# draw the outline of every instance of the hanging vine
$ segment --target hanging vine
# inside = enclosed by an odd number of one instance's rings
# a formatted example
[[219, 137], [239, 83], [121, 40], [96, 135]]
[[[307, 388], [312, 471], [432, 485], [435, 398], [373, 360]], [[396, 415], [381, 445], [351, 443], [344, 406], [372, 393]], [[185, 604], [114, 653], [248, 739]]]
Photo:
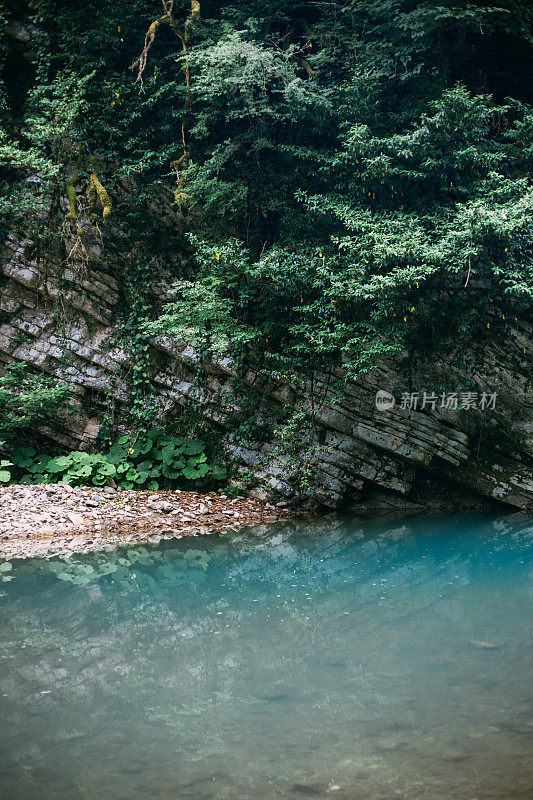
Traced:
[[184, 61], [184, 70], [186, 94], [181, 124], [181, 135], [183, 150], [182, 155], [176, 160], [170, 163], [176, 173], [176, 188], [174, 194], [176, 202], [182, 211], [187, 207], [189, 197], [186, 190], [186, 172], [190, 162], [190, 150], [186, 135], [186, 116], [192, 109], [192, 98], [188, 44], [193, 22], [200, 20], [200, 1], [192, 0], [190, 10], [181, 30], [173, 17], [174, 5], [174, 0], [162, 0], [164, 14], [151, 23], [146, 33], [143, 49], [140, 55], [131, 66], [132, 70], [137, 67], [136, 83], [139, 83], [143, 92], [143, 74], [147, 65], [148, 56], [158, 29], [162, 24], [167, 24], [181, 42]]

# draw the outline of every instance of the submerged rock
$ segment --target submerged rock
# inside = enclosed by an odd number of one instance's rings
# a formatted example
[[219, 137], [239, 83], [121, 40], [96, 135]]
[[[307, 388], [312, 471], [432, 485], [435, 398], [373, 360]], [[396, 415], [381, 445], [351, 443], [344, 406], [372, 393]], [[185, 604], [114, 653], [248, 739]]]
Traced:
[[380, 740], [375, 743], [375, 749], [380, 752], [392, 752], [398, 750], [401, 746], [401, 742], [394, 740]]
[[323, 794], [327, 788], [327, 784], [325, 784], [318, 782], [298, 782], [291, 785], [290, 791], [297, 794], [310, 796]]
[[470, 643], [473, 646], [479, 649], [488, 650], [498, 649], [501, 645], [495, 642], [488, 641], [482, 640], [471, 640]]
[[448, 762], [457, 762], [465, 760], [468, 756], [464, 751], [458, 750], [452, 750], [447, 752], [442, 755], [442, 760]]

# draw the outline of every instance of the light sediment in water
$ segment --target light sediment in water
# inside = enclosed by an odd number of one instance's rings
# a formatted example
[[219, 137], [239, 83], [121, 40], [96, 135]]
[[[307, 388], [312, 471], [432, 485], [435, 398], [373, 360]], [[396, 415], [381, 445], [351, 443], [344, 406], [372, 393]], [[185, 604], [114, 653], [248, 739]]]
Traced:
[[299, 797], [333, 797], [345, 800], [507, 800], [533, 797], [531, 684], [533, 599], [531, 583], [532, 524], [518, 515], [506, 518], [420, 518], [393, 523], [361, 522], [286, 523], [217, 536], [56, 558], [8, 562], [0, 576], [0, 716], [2, 724], [0, 796], [22, 800], [60, 799], [167, 800], [294, 800]]

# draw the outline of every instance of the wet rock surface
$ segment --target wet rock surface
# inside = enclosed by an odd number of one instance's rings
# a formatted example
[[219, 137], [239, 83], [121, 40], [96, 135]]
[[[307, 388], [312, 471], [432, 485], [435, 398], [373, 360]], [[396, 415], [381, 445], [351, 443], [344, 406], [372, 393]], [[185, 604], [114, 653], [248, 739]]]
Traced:
[[106, 488], [97, 491], [89, 487], [73, 487], [57, 484], [29, 486], [16, 485], [0, 488], [0, 559], [56, 555], [115, 548], [121, 544], [209, 534], [265, 522], [275, 522], [289, 517], [288, 511], [242, 497], [233, 499], [217, 493], [205, 494], [177, 490], [156, 493], [144, 491], [116, 491]]
[[[454, 352], [429, 355], [425, 362], [404, 353], [351, 382], [339, 368], [325, 381], [316, 380], [311, 393], [290, 378], [265, 380], [260, 364], [252, 364], [236, 378], [235, 366], [228, 357], [204, 363], [202, 382], [198, 382], [198, 355], [182, 342], [155, 336], [150, 345], [150, 378], [157, 397], [157, 418], [162, 421], [175, 418], [192, 401], [207, 425], [215, 424], [236, 482], [246, 482], [260, 502], [285, 500], [298, 507], [305, 504], [336, 509], [378, 496], [380, 506], [403, 501], [419, 503], [421, 481], [428, 481], [430, 498], [442, 492], [453, 505], [466, 492], [479, 502], [503, 503], [523, 509], [533, 506], [533, 397], [532, 386], [533, 328], [526, 319], [514, 319], [498, 337], [481, 342], [458, 343]], [[38, 264], [24, 255], [32, 241], [9, 234], [1, 254], [0, 309], [0, 364], [21, 361], [70, 385], [72, 393], [69, 411], [42, 421], [39, 432], [65, 448], [93, 450], [112, 387], [115, 410], [127, 407], [131, 399], [131, 359], [118, 332], [121, 275], [94, 245], [84, 279], [65, 268], [60, 276], [43, 273]], [[294, 441], [297, 459], [279, 451], [274, 432], [290, 408], [312, 422], [312, 433], [305, 454], [298, 451], [302, 442]], [[443, 408], [440, 401], [421, 409], [423, 391], [440, 395], [443, 385], [459, 392], [497, 393], [495, 409]], [[235, 392], [236, 386], [253, 391], [260, 402], [253, 414], [258, 436], [236, 437], [233, 430], [248, 414]], [[420, 395], [416, 408], [397, 404], [386, 410], [376, 408], [376, 392], [384, 391], [398, 397], [416, 389]], [[58, 330], [54, 299], [59, 296], [58, 280], [61, 284], [61, 301], [68, 314], [64, 329]], [[157, 291], [163, 303], [170, 281], [162, 281]]]

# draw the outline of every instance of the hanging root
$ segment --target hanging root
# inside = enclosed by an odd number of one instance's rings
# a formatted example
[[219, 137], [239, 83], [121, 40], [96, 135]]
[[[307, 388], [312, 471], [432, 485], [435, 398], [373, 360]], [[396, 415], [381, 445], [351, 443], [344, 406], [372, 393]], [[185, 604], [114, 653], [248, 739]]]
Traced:
[[142, 90], [143, 84], [143, 74], [146, 67], [149, 53], [155, 39], [156, 33], [161, 24], [168, 24], [182, 43], [183, 48], [185, 51], [185, 44], [189, 37], [191, 23], [200, 19], [200, 4], [199, 0], [191, 0], [191, 10], [184, 24], [183, 33], [180, 32], [173, 16], [174, 0], [162, 0], [164, 14], [160, 17], [152, 22], [149, 27], [145, 36], [144, 46], [140, 55], [133, 63], [130, 68], [134, 70], [137, 66], [137, 72], [136, 83], [140, 83]]
[[69, 266], [77, 277], [83, 279], [87, 277], [87, 270], [89, 259], [87, 251], [82, 240], [83, 230], [78, 228], [75, 240], [66, 256], [64, 263]]
[[160, 17], [152, 22], [149, 27], [146, 34], [143, 49], [139, 57], [133, 63], [130, 68], [133, 69], [137, 66], [138, 70], [135, 83], [140, 83], [142, 90], [143, 84], [142, 76], [146, 67], [149, 53], [155, 39], [156, 33], [160, 25], [165, 23], [169, 25], [178, 35], [177, 28], [173, 15], [174, 0], [162, 0], [164, 14]]
[[95, 216], [96, 218], [93, 223], [93, 233], [101, 239], [102, 239], [102, 233], [98, 223], [98, 218], [96, 214]]
[[190, 33], [191, 22], [200, 20], [200, 2], [197, 0], [192, 0], [191, 5], [191, 11], [184, 24], [184, 32], [183, 39], [187, 43]]
[[[91, 196], [93, 201], [92, 208], [94, 208], [97, 196], [103, 208], [102, 216], [104, 221], [111, 214], [112, 208], [112, 202], [107, 192], [99, 180], [95, 172], [93, 171], [90, 176], [89, 182], [89, 186], [90, 208], [91, 206]], [[95, 216], [94, 211], [90, 216]]]
[[142, 52], [136, 61], [131, 66], [132, 70], [138, 64], [138, 72], [135, 83], [139, 82], [143, 86], [142, 76], [147, 64], [148, 55], [155, 38], [156, 31], [164, 18], [161, 18], [151, 23], [145, 36], [145, 40]]
[[[186, 96], [184, 106], [184, 111], [189, 113], [192, 109], [192, 96], [187, 44], [190, 36], [190, 32], [193, 21], [198, 21], [200, 17], [201, 6], [199, 0], [191, 0], [190, 11], [180, 32], [173, 16], [174, 0], [162, 0], [164, 14], [159, 18], [151, 23], [145, 36], [144, 47], [139, 57], [131, 64], [131, 69], [138, 68], [136, 83], [143, 84], [142, 76], [146, 66], [149, 53], [155, 38], [156, 33], [160, 25], [164, 23], [169, 25], [181, 43], [184, 61]], [[188, 194], [184, 191], [186, 179], [180, 175], [179, 166], [184, 172], [187, 168], [189, 163], [189, 150], [186, 139], [186, 114], [184, 114], [181, 123], [181, 129], [183, 149], [183, 155], [176, 161], [171, 163], [171, 167], [176, 170], [177, 187], [174, 194], [176, 202], [182, 211], [187, 205], [189, 200]], [[104, 210], [104, 220], [106, 215]]]
[[68, 316], [66, 308], [65, 300], [64, 296], [62, 292], [60, 292], [57, 298], [56, 307], [55, 314], [56, 312], [57, 323], [64, 337], [66, 337], [66, 332], [68, 324]]

